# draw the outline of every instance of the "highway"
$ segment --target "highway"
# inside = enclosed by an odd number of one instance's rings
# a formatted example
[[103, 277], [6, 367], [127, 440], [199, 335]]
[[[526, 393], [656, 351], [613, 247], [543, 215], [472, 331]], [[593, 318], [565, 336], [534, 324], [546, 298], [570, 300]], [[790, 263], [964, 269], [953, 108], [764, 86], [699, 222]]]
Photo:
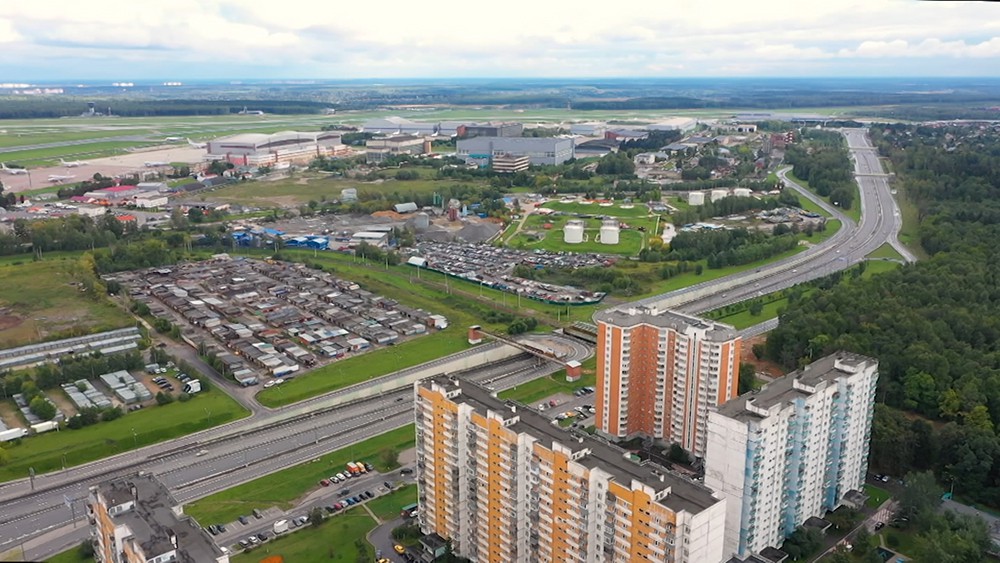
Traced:
[[[251, 417], [193, 435], [66, 470], [35, 477], [35, 493], [26, 479], [0, 486], [0, 503], [5, 508], [0, 516], [0, 553], [41, 534], [60, 529], [66, 531], [48, 549], [34, 554], [50, 555], [72, 544], [73, 510], [79, 520], [83, 515], [88, 487], [101, 480], [142, 470], [156, 473], [180, 502], [188, 502], [247, 481], [311, 459], [413, 422], [412, 389], [408, 386], [362, 399], [350, 400], [356, 393], [356, 388], [349, 388], [270, 412], [261, 412]], [[544, 360], [527, 354], [522, 355], [457, 374], [500, 391], [557, 371], [563, 367], [561, 363]], [[569, 359], [582, 359], [591, 353], [587, 347], [575, 342], [565, 342], [573, 351]], [[480, 347], [459, 354], [480, 353]], [[74, 500], [72, 510], [66, 503], [66, 499]]]
[[641, 305], [671, 308], [690, 313], [700, 313], [790, 287], [800, 283], [819, 278], [849, 267], [865, 259], [867, 255], [887, 242], [891, 243], [908, 262], [916, 259], [896, 238], [902, 223], [898, 208], [888, 186], [888, 176], [884, 173], [875, 148], [871, 144], [864, 130], [848, 129], [843, 131], [847, 139], [860, 193], [861, 223], [857, 224], [842, 213], [787, 177], [788, 168], [780, 170], [778, 175], [786, 185], [796, 190], [802, 195], [821, 206], [843, 225], [839, 231], [824, 242], [795, 255], [751, 271], [736, 274], [642, 300]]

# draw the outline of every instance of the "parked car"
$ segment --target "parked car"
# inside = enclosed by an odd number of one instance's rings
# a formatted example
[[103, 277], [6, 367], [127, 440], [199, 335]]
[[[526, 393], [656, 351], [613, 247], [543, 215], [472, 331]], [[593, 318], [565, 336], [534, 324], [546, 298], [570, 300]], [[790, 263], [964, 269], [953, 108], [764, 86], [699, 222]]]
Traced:
[[330, 485], [331, 481], [327, 479], [323, 479], [319, 481], [319, 484], [324, 487], [328, 487]]
[[403, 467], [405, 468], [400, 469], [400, 474], [404, 475], [411, 474], [412, 474], [414, 470], [413, 469], [408, 467]]
[[250, 524], [249, 523], [249, 521], [247, 517], [242, 515], [238, 517], [239, 522], [244, 525]]
[[265, 532], [261, 532], [257, 534], [257, 536], [263, 543], [263, 541], [267, 541], [269, 539], [269, 535]]
[[250, 546], [250, 542], [246, 539], [242, 539], [238, 542], [241, 547], [241, 548], [245, 549], [249, 547]]
[[346, 488], [339, 490], [338, 495], [340, 497], [344, 497], [350, 494], [350, 490]]
[[255, 535], [253, 535], [248, 538], [249, 543], [253, 545], [260, 543], [260, 542], [259, 538]]
[[387, 481], [386, 481], [383, 483], [386, 488], [391, 490], [393, 488], [391, 483]]
[[374, 471], [374, 467], [372, 464], [365, 462], [364, 465], [367, 471], [369, 472]]
[[255, 508], [252, 511], [253, 516], [258, 519], [260, 519], [263, 517], [262, 513], [259, 509]]

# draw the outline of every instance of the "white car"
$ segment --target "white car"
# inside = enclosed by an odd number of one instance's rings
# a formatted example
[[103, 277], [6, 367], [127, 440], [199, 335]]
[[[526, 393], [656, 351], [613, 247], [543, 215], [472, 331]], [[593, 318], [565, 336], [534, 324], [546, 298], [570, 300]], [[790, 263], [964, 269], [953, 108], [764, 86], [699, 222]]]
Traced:
[[283, 379], [275, 379], [272, 381], [274, 385], [279, 385], [285, 382], [284, 381]]
[[268, 388], [272, 387], [277, 384], [275, 380], [272, 380], [267, 382], [262, 386], [266, 389], [267, 388]]

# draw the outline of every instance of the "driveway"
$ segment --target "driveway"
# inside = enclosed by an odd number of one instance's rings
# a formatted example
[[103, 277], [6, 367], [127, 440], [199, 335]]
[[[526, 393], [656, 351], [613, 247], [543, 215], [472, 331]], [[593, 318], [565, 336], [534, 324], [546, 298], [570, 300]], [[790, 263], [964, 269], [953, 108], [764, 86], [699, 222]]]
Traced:
[[397, 554], [393, 548], [396, 543], [391, 534], [392, 530], [404, 524], [405, 520], [401, 516], [390, 521], [384, 522], [372, 530], [367, 537], [368, 542], [375, 548], [377, 558], [385, 557], [395, 562], [403, 560], [401, 556]]

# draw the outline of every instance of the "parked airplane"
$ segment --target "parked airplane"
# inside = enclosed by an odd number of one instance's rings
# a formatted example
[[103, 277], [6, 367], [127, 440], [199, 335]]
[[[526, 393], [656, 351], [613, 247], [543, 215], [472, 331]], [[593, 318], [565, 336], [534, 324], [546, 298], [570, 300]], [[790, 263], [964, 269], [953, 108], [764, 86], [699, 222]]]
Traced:
[[75, 178], [75, 175], [48, 175], [48, 181], [54, 183], [61, 183]]
[[84, 161], [66, 161], [60, 158], [60, 163], [66, 167], [70, 168], [84, 166], [82, 165], [88, 164]]
[[25, 168], [11, 168], [7, 167], [5, 163], [0, 163], [0, 170], [8, 174], [14, 175], [18, 175], [27, 174], [28, 170]]
[[166, 142], [178, 142], [182, 140], [184, 138], [178, 137], [167, 137], [163, 140]]
[[169, 162], [157, 161], [147, 161], [143, 164], [147, 167], [152, 167], [169, 166], [170, 164]]
[[187, 141], [190, 146], [194, 148], [198, 148], [201, 149], [206, 148], [207, 144], [208, 143], [198, 143], [192, 142], [188, 137]]

